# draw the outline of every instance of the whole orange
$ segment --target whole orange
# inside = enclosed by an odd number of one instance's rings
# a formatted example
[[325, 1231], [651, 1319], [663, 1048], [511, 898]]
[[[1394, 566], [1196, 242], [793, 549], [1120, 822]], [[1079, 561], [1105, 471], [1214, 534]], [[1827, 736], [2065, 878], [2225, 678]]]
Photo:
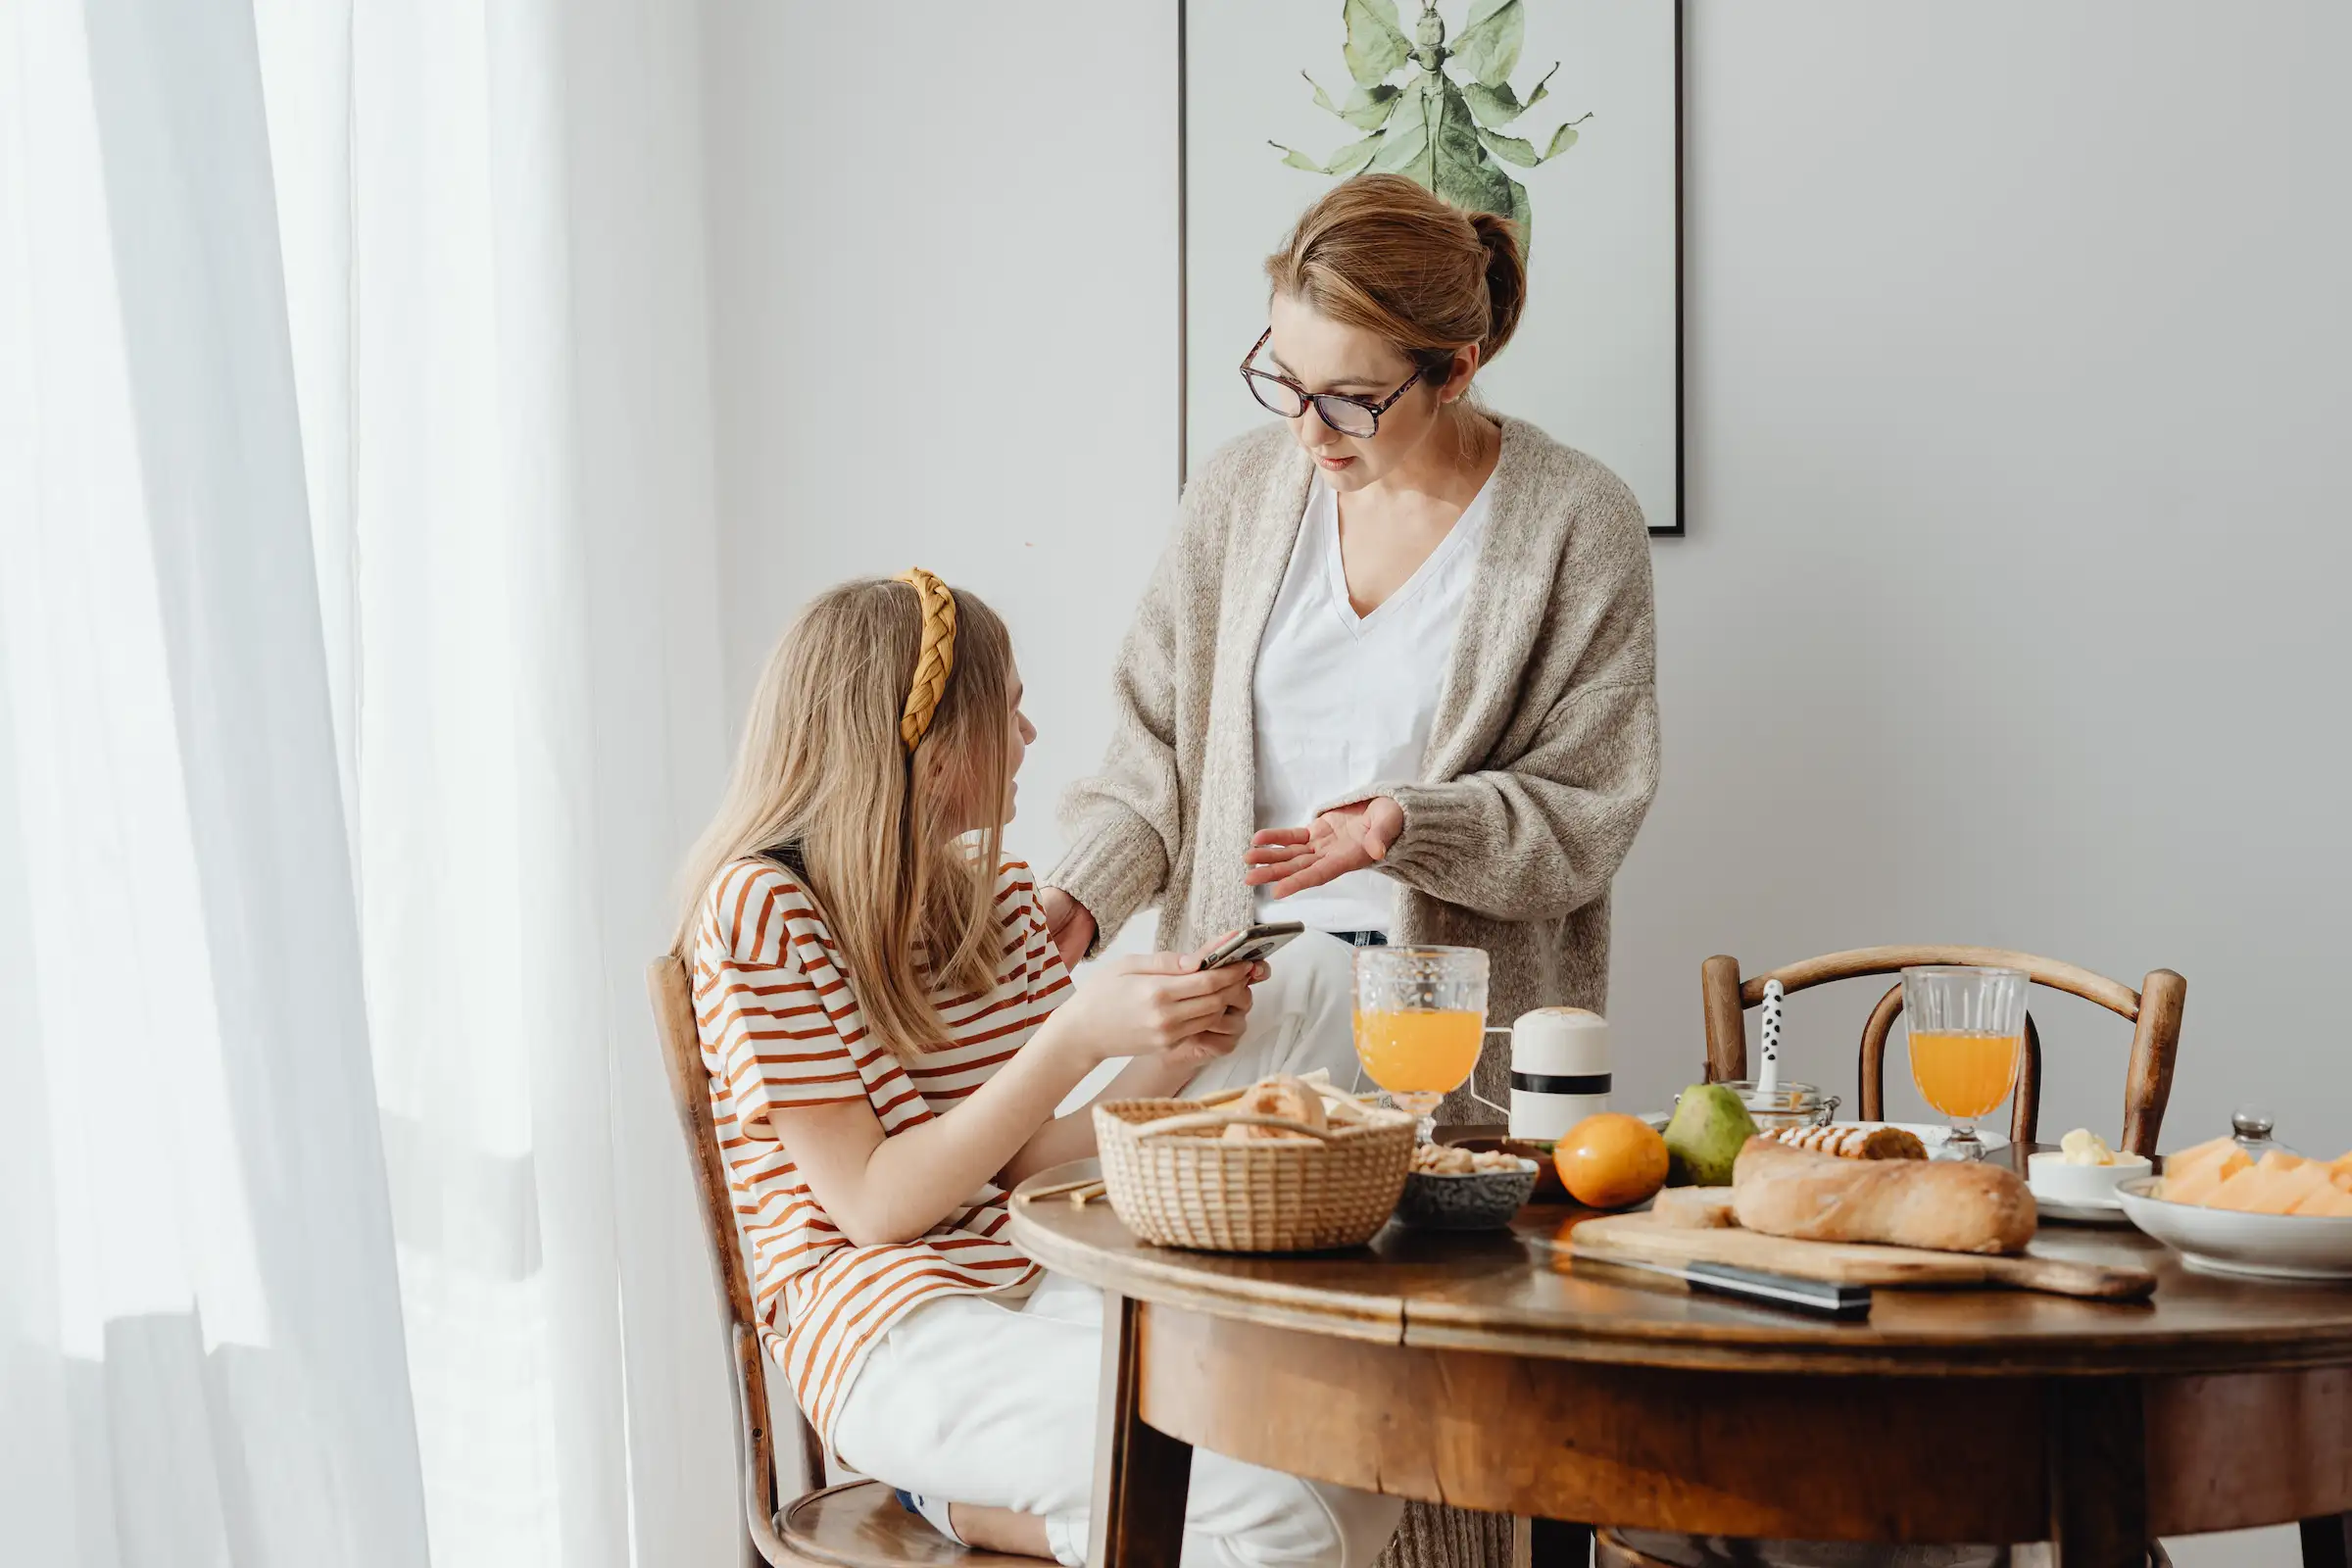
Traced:
[[1554, 1163], [1564, 1186], [1578, 1202], [1593, 1208], [1624, 1208], [1650, 1199], [1663, 1187], [1668, 1173], [1669, 1153], [1661, 1134], [1639, 1118], [1625, 1113], [1603, 1112], [1585, 1118], [1554, 1146]]

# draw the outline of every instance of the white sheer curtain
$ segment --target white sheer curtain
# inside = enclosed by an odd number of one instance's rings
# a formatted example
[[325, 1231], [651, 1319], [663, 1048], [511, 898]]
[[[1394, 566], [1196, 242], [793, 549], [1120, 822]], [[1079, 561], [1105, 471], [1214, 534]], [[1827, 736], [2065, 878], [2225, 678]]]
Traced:
[[0, 27], [0, 1557], [45, 1564], [597, 1564], [720, 1561], [733, 1535], [728, 1433], [713, 1306], [637, 975], [665, 935], [667, 877], [720, 768], [693, 9], [653, 0], [16, 0]]

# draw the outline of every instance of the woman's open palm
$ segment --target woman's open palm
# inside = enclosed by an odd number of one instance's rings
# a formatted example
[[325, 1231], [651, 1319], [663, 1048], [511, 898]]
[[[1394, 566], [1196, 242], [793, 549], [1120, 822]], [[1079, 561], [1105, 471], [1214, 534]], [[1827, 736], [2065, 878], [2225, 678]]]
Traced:
[[1403, 827], [1403, 812], [1394, 800], [1376, 796], [1368, 801], [1322, 812], [1306, 827], [1265, 829], [1256, 833], [1247, 857], [1246, 884], [1253, 888], [1270, 884], [1276, 900], [1327, 883], [1349, 872], [1365, 869], [1384, 859]]

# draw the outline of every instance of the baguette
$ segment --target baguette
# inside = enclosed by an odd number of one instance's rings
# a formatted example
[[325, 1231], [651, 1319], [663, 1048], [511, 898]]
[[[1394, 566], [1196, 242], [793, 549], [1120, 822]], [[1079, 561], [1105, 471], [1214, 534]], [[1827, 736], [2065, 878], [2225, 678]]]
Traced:
[[1795, 1149], [1760, 1135], [1749, 1140], [1736, 1159], [1733, 1188], [1735, 1215], [1742, 1228], [1761, 1233], [1811, 1241], [1882, 1244], [1958, 1252], [2010, 1253], [2022, 1251], [2036, 1230], [2036, 1206], [2024, 1181], [2008, 1168], [1984, 1163], [1896, 1160], [1851, 1160]]

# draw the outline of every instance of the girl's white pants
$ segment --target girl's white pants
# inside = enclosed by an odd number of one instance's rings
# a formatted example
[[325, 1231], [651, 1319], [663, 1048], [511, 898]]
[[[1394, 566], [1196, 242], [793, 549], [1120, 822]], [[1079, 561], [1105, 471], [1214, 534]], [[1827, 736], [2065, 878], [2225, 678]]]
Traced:
[[[844, 1462], [862, 1474], [925, 1496], [1043, 1515], [1054, 1556], [1074, 1568], [1086, 1560], [1102, 1350], [1102, 1300], [1092, 1287], [1049, 1274], [1023, 1302], [972, 1296], [938, 1298], [910, 1312], [868, 1353], [835, 1421], [835, 1448]], [[1193, 1457], [1182, 1552], [1184, 1568], [1273, 1568], [1276, 1564], [1368, 1568], [1396, 1529], [1401, 1501], [1281, 1474], [1199, 1449]], [[1309, 933], [1274, 958], [1272, 977], [1258, 988], [1250, 1026], [1234, 1053], [1198, 1075], [1187, 1090], [1197, 1095], [1281, 1073], [1325, 1068], [1345, 1087], [1354, 1075], [1348, 975], [1353, 952], [1333, 939]]]

